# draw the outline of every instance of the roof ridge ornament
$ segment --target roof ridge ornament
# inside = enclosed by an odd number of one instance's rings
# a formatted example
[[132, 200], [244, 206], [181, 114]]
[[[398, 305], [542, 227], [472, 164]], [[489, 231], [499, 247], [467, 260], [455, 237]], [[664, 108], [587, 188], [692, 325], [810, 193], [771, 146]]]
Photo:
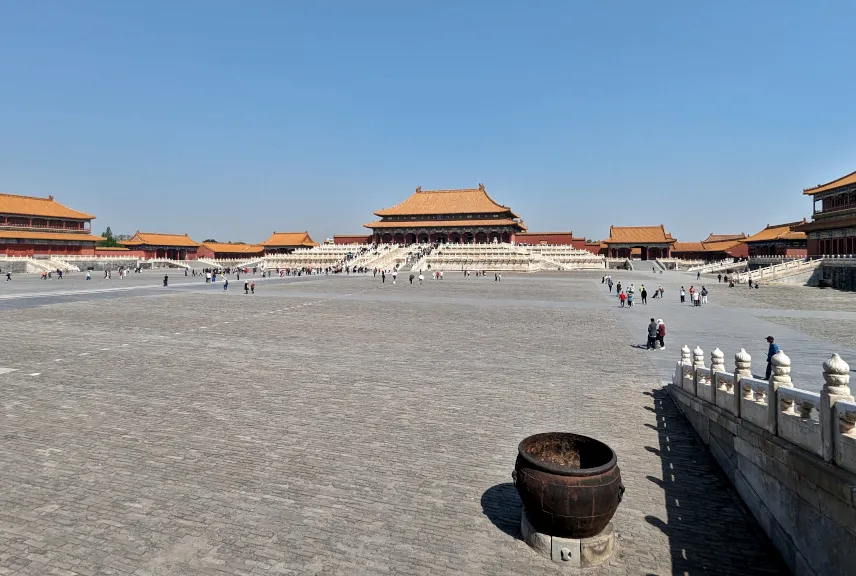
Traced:
[[421, 184], [420, 186], [419, 184], [416, 188], [416, 193], [420, 193], [422, 190]]
[[483, 183], [479, 183], [478, 188], [481, 191], [485, 191], [485, 187]]

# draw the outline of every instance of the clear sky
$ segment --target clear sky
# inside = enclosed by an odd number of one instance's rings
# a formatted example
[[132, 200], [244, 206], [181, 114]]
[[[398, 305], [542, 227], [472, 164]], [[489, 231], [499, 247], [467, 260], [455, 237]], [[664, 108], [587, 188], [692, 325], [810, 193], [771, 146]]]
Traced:
[[474, 187], [482, 181], [493, 197], [522, 215], [531, 231], [565, 231], [597, 239], [607, 237], [609, 225], [663, 224], [681, 241], [699, 240], [709, 233], [755, 232], [767, 224], [809, 217], [812, 205], [801, 189], [856, 171], [856, 82], [854, 78], [856, 2], [776, 0], [551, 2], [363, 0], [140, 1], [0, 1], [0, 192], [54, 196], [68, 206], [97, 214], [96, 233], [109, 224], [115, 233], [142, 231], [187, 232], [196, 239], [262, 241], [273, 231], [308, 230], [318, 241], [335, 233], [360, 233], [374, 210], [400, 202], [419, 185], [424, 189]]

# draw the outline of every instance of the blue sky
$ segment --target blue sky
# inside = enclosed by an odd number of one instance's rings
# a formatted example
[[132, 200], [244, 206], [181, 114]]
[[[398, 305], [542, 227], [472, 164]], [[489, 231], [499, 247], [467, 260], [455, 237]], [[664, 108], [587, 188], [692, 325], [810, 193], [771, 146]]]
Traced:
[[347, 1], [280, 1], [76, 2], [38, 0], [0, 4], [0, 192], [51, 195], [69, 206], [97, 214], [94, 230], [187, 232], [196, 239], [263, 241], [272, 231], [309, 230], [315, 238], [362, 231], [374, 210], [400, 202], [415, 189], [474, 187], [482, 181], [493, 197], [521, 214], [531, 230], [570, 230], [594, 239], [606, 237], [609, 225], [663, 224], [682, 241], [699, 240], [709, 233], [754, 232], [768, 224], [810, 216], [811, 203], [800, 190], [856, 170], [856, 103], [852, 67], [856, 54], [851, 29], [856, 3], [779, 1], [659, 2]]

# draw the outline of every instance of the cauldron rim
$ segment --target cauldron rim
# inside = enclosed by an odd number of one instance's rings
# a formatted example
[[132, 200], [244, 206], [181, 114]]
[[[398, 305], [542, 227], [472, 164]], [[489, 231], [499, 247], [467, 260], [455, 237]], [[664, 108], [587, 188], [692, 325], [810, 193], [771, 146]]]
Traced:
[[[534, 467], [548, 472], [564, 476], [585, 477], [599, 475], [609, 471], [617, 465], [617, 457], [613, 449], [605, 443], [592, 437], [580, 434], [565, 432], [544, 432], [528, 436], [521, 441], [518, 445], [518, 455]], [[547, 437], [552, 436], [571, 437], [599, 444], [608, 450], [610, 455], [610, 459], [607, 463], [600, 466], [589, 468], [574, 468], [548, 463], [534, 458], [524, 450], [524, 445], [528, 442], [540, 437]]]

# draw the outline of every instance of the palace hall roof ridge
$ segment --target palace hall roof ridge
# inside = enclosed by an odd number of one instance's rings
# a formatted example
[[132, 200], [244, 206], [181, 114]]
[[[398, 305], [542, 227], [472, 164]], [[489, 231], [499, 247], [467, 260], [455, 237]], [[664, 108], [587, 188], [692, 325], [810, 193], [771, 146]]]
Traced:
[[673, 243], [677, 241], [671, 234], [666, 231], [664, 225], [661, 224], [656, 226], [610, 226], [610, 236], [603, 242], [620, 244], [627, 243]]
[[260, 244], [248, 244], [244, 242], [203, 242], [199, 244], [215, 252], [232, 252], [236, 253], [241, 252], [261, 252], [264, 247]]
[[192, 240], [187, 233], [183, 234], [174, 234], [136, 231], [130, 240], [119, 242], [123, 245], [149, 245], [199, 247], [199, 243]]
[[741, 240], [747, 238], [746, 234], [742, 232], [738, 234], [716, 234], [710, 233], [708, 237], [704, 240], [702, 240], [703, 243], [710, 242], [717, 242], [735, 240]]
[[446, 214], [486, 213], [501, 213], [508, 212], [513, 219], [518, 217], [510, 208], [497, 202], [487, 193], [483, 184], [479, 184], [478, 188], [423, 190], [419, 185], [413, 194], [404, 201], [389, 208], [381, 209], [373, 213], [379, 216]]
[[852, 184], [856, 184], [856, 170], [846, 175], [831, 181], [824, 184], [819, 184], [813, 187], [807, 188], [802, 191], [806, 195], [812, 195], [831, 190], [844, 186]]
[[280, 232], [274, 231], [268, 239], [260, 244], [262, 246], [317, 246], [318, 244], [311, 239], [308, 231], [298, 232]]
[[55, 218], [63, 218], [81, 220], [91, 220], [97, 218], [93, 215], [72, 209], [56, 201], [51, 194], [47, 198], [39, 197], [0, 193], [0, 213]]
[[807, 223], [804, 217], [802, 220], [793, 222], [771, 225], [768, 224], [764, 229], [742, 241], [747, 242], [751, 242], [777, 240], [799, 240], [807, 238], [805, 233], [794, 229]]

